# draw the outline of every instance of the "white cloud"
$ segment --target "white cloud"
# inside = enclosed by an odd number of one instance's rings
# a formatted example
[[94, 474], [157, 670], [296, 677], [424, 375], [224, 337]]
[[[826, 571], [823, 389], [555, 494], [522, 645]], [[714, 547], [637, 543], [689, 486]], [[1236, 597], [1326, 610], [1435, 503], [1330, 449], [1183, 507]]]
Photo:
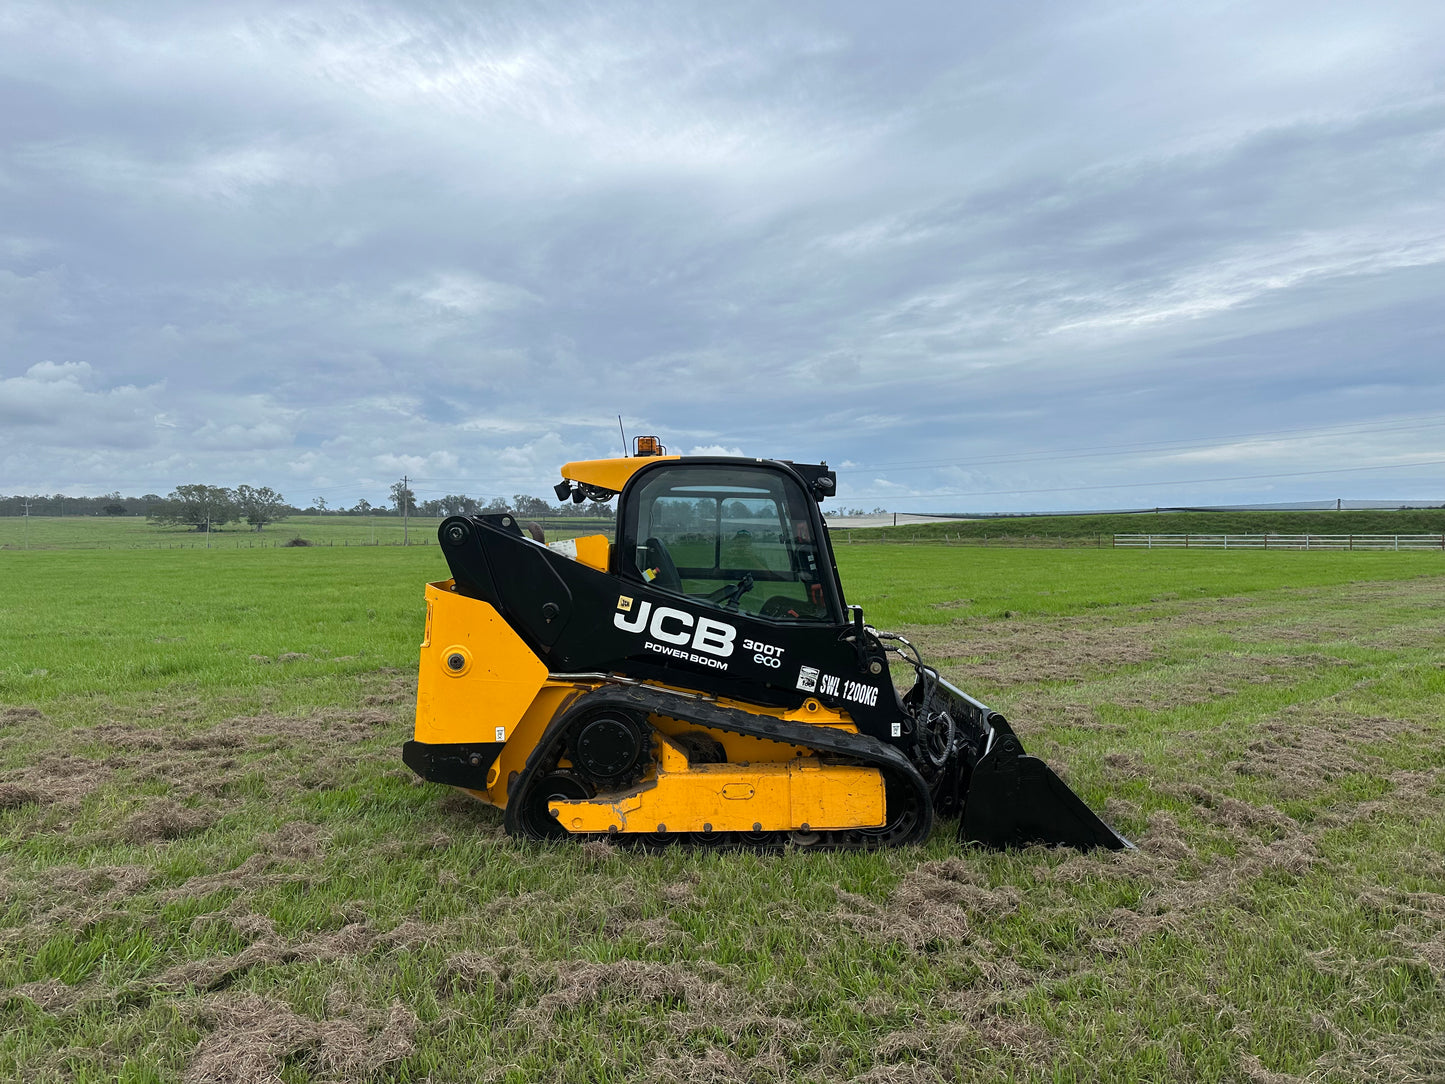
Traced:
[[469, 316], [514, 308], [526, 302], [538, 300], [535, 295], [522, 288], [464, 272], [437, 273], [424, 281], [400, 286], [397, 291], [401, 296], [421, 302], [428, 309], [448, 315]]
[[198, 448], [235, 451], [244, 450], [278, 450], [290, 445], [293, 435], [287, 427], [273, 421], [266, 421], [250, 426], [235, 423], [219, 424], [213, 420], [208, 420], [200, 427], [191, 432], [190, 439]]
[[78, 386], [89, 382], [93, 371], [88, 362], [67, 362], [57, 363], [47, 360], [31, 366], [24, 375], [30, 380], [42, 382], [63, 382]]
[[88, 362], [42, 362], [31, 365], [23, 376], [0, 379], [0, 422], [14, 430], [25, 430], [25, 444], [33, 446], [38, 443], [72, 444], [82, 437], [84, 442], [132, 444], [144, 440], [153, 412], [151, 408], [162, 388], [159, 384], [141, 388], [130, 384], [92, 390], [96, 375]]
[[692, 456], [744, 457], [746, 453], [739, 448], [726, 446], [719, 444], [697, 445], [690, 448], [686, 454]]

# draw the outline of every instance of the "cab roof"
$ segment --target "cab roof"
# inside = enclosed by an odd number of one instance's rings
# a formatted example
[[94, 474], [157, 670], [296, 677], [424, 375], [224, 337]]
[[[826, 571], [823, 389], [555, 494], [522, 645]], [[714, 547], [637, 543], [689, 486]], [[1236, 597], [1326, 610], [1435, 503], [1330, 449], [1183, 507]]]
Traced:
[[652, 464], [669, 461], [690, 464], [748, 464], [781, 463], [799, 473], [819, 501], [835, 494], [836, 476], [825, 464], [798, 464], [791, 461], [757, 458], [665, 455], [632, 456], [570, 462], [561, 466], [561, 475], [566, 480], [600, 490], [619, 493], [636, 472]]

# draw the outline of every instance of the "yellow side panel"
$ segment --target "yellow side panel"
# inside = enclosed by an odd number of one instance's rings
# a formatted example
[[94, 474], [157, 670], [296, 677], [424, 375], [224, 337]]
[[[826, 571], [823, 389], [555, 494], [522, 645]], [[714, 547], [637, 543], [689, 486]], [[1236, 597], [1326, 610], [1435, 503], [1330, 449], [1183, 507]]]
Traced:
[[598, 534], [597, 535], [583, 536], [574, 539], [578, 562], [602, 572], [609, 572], [611, 545], [606, 535]]
[[572, 481], [585, 483], [619, 493], [634, 473], [643, 467], [653, 463], [680, 459], [675, 456], [620, 457], [609, 459], [570, 462], [561, 467], [561, 476]]
[[415, 733], [416, 741], [434, 744], [507, 741], [547, 680], [547, 668], [489, 604], [450, 591], [448, 583], [427, 584], [427, 632], [420, 656]]
[[548, 545], [548, 548], [578, 562], [603, 572], [608, 572], [611, 552], [611, 545], [605, 535], [598, 534], [556, 541]]
[[632, 793], [583, 801], [558, 801], [549, 804], [562, 826], [573, 832], [676, 832], [769, 831], [882, 826], [884, 819], [884, 787], [880, 772], [867, 767], [824, 765], [813, 757], [758, 764], [702, 764], [689, 766], [673, 744], [660, 737], [664, 753], [655, 779]]

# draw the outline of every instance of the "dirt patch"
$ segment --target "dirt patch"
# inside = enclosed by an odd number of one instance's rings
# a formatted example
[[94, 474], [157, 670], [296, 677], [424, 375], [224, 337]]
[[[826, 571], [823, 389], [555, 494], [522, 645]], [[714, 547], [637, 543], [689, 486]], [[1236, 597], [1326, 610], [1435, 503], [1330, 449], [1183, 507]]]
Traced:
[[471, 951], [465, 951], [447, 957], [436, 978], [436, 988], [441, 995], [457, 992], [471, 993], [491, 987], [497, 1000], [502, 1001], [509, 999], [516, 961], [514, 953], [493, 955]]
[[1361, 772], [1381, 772], [1382, 760], [1369, 749], [1418, 729], [1412, 723], [1395, 719], [1322, 713], [1317, 705], [1295, 707], [1256, 728], [1255, 735], [1245, 745], [1249, 756], [1225, 763], [1226, 769], [1238, 775], [1268, 781], [1269, 788], [1279, 799], [1298, 798], [1313, 794], [1342, 777]]
[[[73, 809], [85, 796], [125, 772], [135, 784], [164, 783], [170, 799], [192, 807], [197, 799], [230, 797], [238, 780], [245, 777], [250, 785], [260, 785], [272, 798], [334, 784], [360, 763], [384, 754], [360, 747], [398, 722], [392, 713], [368, 708], [350, 711], [319, 711], [303, 716], [262, 715], [229, 719], [200, 730], [178, 722], [160, 724], [109, 722], [70, 731], [70, 740], [84, 748], [101, 750], [98, 760], [67, 753], [48, 753], [31, 765], [0, 774], [0, 808], [32, 803]], [[67, 820], [47, 827], [67, 827]]]
[[0, 928], [0, 944], [29, 942], [63, 928], [80, 928], [108, 918], [127, 915], [121, 905], [147, 889], [155, 876], [154, 870], [134, 865], [99, 865], [91, 867], [57, 865], [40, 869], [33, 877], [23, 879], [0, 874], [0, 897], [21, 905], [26, 916], [26, 925]]
[[42, 805], [47, 803], [48, 795], [38, 787], [15, 781], [0, 782], [0, 810], [16, 809], [28, 804]]
[[658, 1051], [651, 1068], [643, 1080], [648, 1084], [671, 1084], [676, 1081], [685, 1084], [758, 1084], [769, 1081], [786, 1081], [793, 1078], [788, 1057], [781, 1051], [769, 1051], [744, 1059], [732, 1051], [709, 1046], [701, 1051], [685, 1051], [677, 1053]]
[[710, 981], [679, 965], [639, 960], [621, 960], [613, 962], [576, 961], [557, 967], [552, 988], [533, 1007], [519, 1015], [524, 1019], [538, 1024], [553, 1020], [558, 1014], [604, 1000], [610, 1003], [654, 1004], [700, 1012], [726, 1007], [732, 999], [729, 989], [719, 982]]
[[0, 1005], [22, 998], [30, 1001], [41, 1011], [52, 1013], [64, 1011], [77, 1003], [83, 996], [84, 992], [83, 988], [69, 985], [58, 979], [49, 979], [23, 984], [0, 993]]
[[68, 753], [54, 752], [42, 754], [32, 765], [10, 770], [0, 775], [0, 795], [8, 795], [6, 808], [12, 808], [28, 802], [73, 811], [87, 798], [110, 779], [112, 772], [108, 766], [90, 758]]
[[174, 742], [179, 748], [198, 751], [255, 749], [295, 746], [316, 747], [322, 743], [340, 738], [363, 739], [375, 736], [378, 729], [390, 725], [395, 721], [392, 714], [373, 710], [347, 711], [323, 710], [304, 715], [283, 716], [267, 714], [239, 717], [222, 721], [205, 730], [178, 735]]
[[365, 1080], [413, 1053], [416, 1016], [397, 1001], [386, 1014], [358, 1014], [320, 1021], [298, 1014], [286, 1003], [256, 995], [208, 997], [198, 1015], [198, 1023], [211, 1031], [196, 1048], [183, 1078], [188, 1084], [270, 1084], [280, 1079], [283, 1065], [299, 1063], [321, 1078]]
[[195, 876], [176, 887], [162, 892], [159, 897], [162, 902], [173, 902], [193, 897], [203, 896], [226, 889], [253, 891], [274, 885], [308, 882], [308, 877], [298, 874], [268, 872], [275, 866], [275, 859], [267, 853], [258, 853], [250, 856], [233, 869], [216, 873]]
[[19, 706], [0, 706], [0, 726], [7, 726], [29, 721], [42, 721], [46, 718], [43, 712], [32, 706], [21, 705]]
[[916, 950], [970, 939], [972, 927], [981, 919], [991, 919], [1018, 910], [1022, 894], [1012, 886], [989, 888], [985, 874], [962, 859], [951, 858], [940, 861], [926, 862], [908, 871], [896, 886], [886, 906], [836, 888], [841, 907], [837, 917], [868, 937], [900, 944]]
[[394, 677], [378, 692], [364, 696], [360, 702], [365, 705], [380, 705], [411, 704], [415, 702], [416, 688], [415, 674], [407, 677]]
[[262, 932], [258, 938], [239, 952], [230, 955], [187, 962], [168, 969], [144, 984], [147, 988], [170, 992], [179, 992], [184, 990], [215, 991], [230, 985], [243, 973], [260, 966], [331, 960], [358, 955], [368, 950], [376, 940], [376, 934], [364, 923], [353, 923], [335, 932], [296, 942], [288, 942], [270, 933]]
[[329, 835], [323, 828], [310, 822], [292, 821], [284, 824], [273, 832], [260, 834], [256, 840], [265, 852], [277, 858], [296, 861], [317, 861], [323, 856]]
[[223, 725], [214, 729], [176, 738], [172, 744], [175, 749], [183, 751], [205, 751], [241, 749], [247, 745], [248, 736], [231, 726]]
[[1221, 827], [1251, 831], [1266, 829], [1290, 833], [1299, 827], [1295, 821], [1272, 805], [1257, 806], [1210, 790], [1197, 784], [1184, 784], [1176, 786], [1158, 786], [1157, 791], [1194, 802], [1197, 813], [1204, 819]]
[[283, 872], [275, 870], [280, 862], [315, 864], [324, 856], [324, 847], [327, 836], [323, 830], [306, 822], [289, 822], [272, 833], [263, 833], [256, 838], [261, 849], [230, 870], [196, 876], [160, 894], [160, 900], [167, 902], [202, 896], [224, 889], [236, 889], [249, 893], [280, 884], [309, 883], [314, 874]]
[[959, 1021], [930, 1028], [908, 1028], [885, 1035], [874, 1052], [881, 1063], [859, 1079], [882, 1083], [903, 1080], [926, 1080], [932, 1082], [947, 1078], [940, 1071], [941, 1067], [957, 1068], [979, 1062], [980, 1052], [1001, 1050], [1025, 1062], [1045, 1060], [1058, 1043], [1041, 1027], [999, 1005], [973, 1005], [965, 1008]]
[[140, 844], [161, 841], [171, 841], [200, 833], [210, 827], [219, 818], [219, 813], [212, 809], [189, 808], [171, 799], [162, 798], [149, 801], [144, 808], [127, 819], [120, 829], [120, 836], [130, 842]]
[[1325, 670], [1354, 665], [1348, 661], [1317, 653], [1265, 656], [1242, 653], [1220, 653], [1202, 661], [1185, 666], [1157, 668], [1145, 675], [1131, 688], [1112, 695], [1109, 701], [1117, 706], [1159, 711], [1205, 703], [1237, 695], [1241, 689], [1254, 685], [1291, 685]]
[[[1328, 605], [1311, 606], [1302, 614], [1297, 602], [1292, 608], [1265, 607], [1247, 634], [1249, 639], [1269, 643], [1345, 643], [1382, 649], [1416, 648], [1445, 641], [1438, 617], [1445, 595], [1445, 581], [1438, 577], [1425, 577], [1396, 582], [1344, 585], [1328, 589]], [[1297, 598], [1320, 598], [1323, 590], [1315, 588], [1289, 592]]]
[[1158, 652], [1158, 632], [1147, 625], [1100, 625], [1096, 617], [1082, 616], [1029, 622], [997, 621], [949, 627], [927, 626], [910, 628], [906, 633], [928, 656], [965, 675], [967, 679], [1001, 686], [1042, 681], [1072, 681], [1152, 660]]

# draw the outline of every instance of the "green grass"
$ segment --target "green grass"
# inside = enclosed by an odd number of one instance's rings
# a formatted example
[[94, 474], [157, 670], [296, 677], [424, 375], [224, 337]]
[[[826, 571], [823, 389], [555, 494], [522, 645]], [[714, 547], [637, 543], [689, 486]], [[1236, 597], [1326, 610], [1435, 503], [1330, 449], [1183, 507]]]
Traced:
[[409, 776], [396, 749], [409, 733], [423, 581], [446, 575], [436, 548], [338, 548], [4, 552], [0, 610], [0, 1080], [168, 1081], [214, 1079], [433, 1081], [842, 1080], [1174, 1081], [1427, 1079], [1445, 1063], [1445, 786], [1445, 571], [1437, 554], [1243, 554], [839, 547], [848, 594], [879, 625], [903, 629], [958, 683], [1009, 714], [1025, 742], [1141, 847], [1128, 855], [960, 850], [947, 823], [924, 845], [885, 854], [749, 854], [526, 846], [503, 836], [495, 812]]
[[[992, 545], [1036, 543], [1077, 546], [1110, 546], [1113, 533], [1243, 533], [1396, 534], [1445, 532], [1445, 508], [1406, 510], [1243, 512], [1195, 512], [987, 518], [982, 520], [908, 524], [897, 528], [850, 528], [846, 518], [833, 521], [830, 530], [839, 548], [863, 542], [940, 541]], [[0, 548], [206, 548], [206, 535], [191, 528], [151, 524], [142, 517], [32, 517], [0, 517]], [[296, 515], [258, 531], [234, 522], [212, 532], [211, 548], [274, 547], [298, 535], [319, 546], [402, 545], [404, 538], [412, 545], [434, 544], [440, 519], [412, 516], [407, 526], [396, 516]], [[540, 521], [549, 539], [596, 533], [613, 534], [613, 522], [610, 517], [543, 517]]]
[[1437, 575], [1445, 571], [1445, 552], [1248, 552], [1158, 550], [1154, 551], [1069, 549], [1044, 552], [1023, 560], [1013, 549], [926, 547], [841, 547], [836, 551], [849, 602], [863, 605], [871, 623], [940, 624], [973, 617], [1048, 614], [1079, 614], [1100, 608], [1176, 599], [1208, 599], [1290, 587], [1337, 586], [1359, 581]]

